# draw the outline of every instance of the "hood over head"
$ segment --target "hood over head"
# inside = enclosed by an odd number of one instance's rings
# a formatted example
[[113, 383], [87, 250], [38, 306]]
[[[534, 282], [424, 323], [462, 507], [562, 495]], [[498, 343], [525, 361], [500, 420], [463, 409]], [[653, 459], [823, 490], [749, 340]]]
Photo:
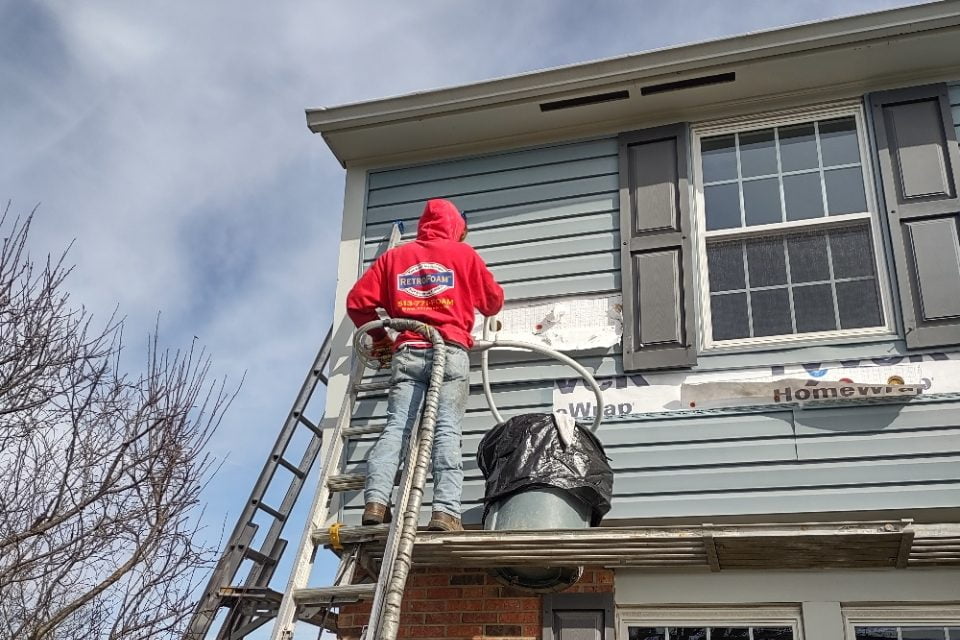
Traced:
[[443, 199], [432, 199], [427, 202], [418, 224], [417, 240], [444, 240], [459, 241], [466, 227], [465, 220], [455, 205], [450, 201]]

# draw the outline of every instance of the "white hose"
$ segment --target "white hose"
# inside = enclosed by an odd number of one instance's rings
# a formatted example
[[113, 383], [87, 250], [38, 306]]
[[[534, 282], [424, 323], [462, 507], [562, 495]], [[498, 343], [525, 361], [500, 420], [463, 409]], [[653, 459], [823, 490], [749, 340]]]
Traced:
[[505, 350], [523, 350], [537, 353], [548, 356], [566, 364], [575, 370], [585, 381], [594, 393], [596, 398], [596, 413], [590, 430], [596, 431], [601, 425], [603, 401], [602, 391], [591, 373], [576, 361], [562, 353], [537, 344], [514, 341], [489, 340], [490, 318], [485, 318], [483, 325], [483, 340], [476, 341], [471, 351], [481, 351], [481, 374], [484, 393], [490, 410], [498, 424], [504, 421], [495, 404], [489, 380], [489, 350], [501, 348]]

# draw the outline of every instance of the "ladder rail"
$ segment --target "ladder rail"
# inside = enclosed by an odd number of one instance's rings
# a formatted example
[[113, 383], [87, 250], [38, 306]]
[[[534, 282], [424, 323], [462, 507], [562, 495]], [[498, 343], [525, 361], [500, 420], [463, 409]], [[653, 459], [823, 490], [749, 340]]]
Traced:
[[272, 640], [288, 640], [292, 637], [296, 619], [297, 605], [294, 596], [295, 591], [306, 587], [315, 561], [315, 548], [311, 539], [313, 530], [327, 524], [328, 512], [327, 503], [332, 495], [327, 483], [343, 453], [344, 443], [341, 434], [345, 424], [349, 424], [356, 395], [353, 382], [363, 374], [363, 363], [355, 357], [350, 376], [351, 384], [331, 434], [326, 454], [323, 458], [319, 481], [294, 561], [294, 565], [279, 608], [271, 637]]
[[[444, 375], [446, 355], [444, 340], [436, 329], [417, 321], [402, 319], [394, 319], [383, 322], [396, 329], [417, 331], [433, 344], [433, 355], [430, 379], [425, 397], [417, 435], [411, 434], [408, 454], [398, 499], [398, 517], [390, 527], [370, 615], [364, 640], [395, 640], [399, 629], [403, 593], [412, 564], [412, 557], [428, 469], [432, 460], [434, 432], [438, 409], [439, 395]], [[368, 330], [378, 323], [369, 323], [359, 329], [358, 333]]]
[[[222, 601], [220, 589], [230, 585], [246, 556], [249, 544], [256, 532], [257, 526], [252, 520], [261, 507], [262, 501], [296, 429], [301, 423], [299, 419], [320, 382], [326, 385], [327, 380], [323, 372], [329, 360], [331, 351], [332, 329], [331, 325], [274, 444], [270, 455], [264, 464], [225, 548], [196, 607], [184, 638], [191, 640], [202, 640], [208, 633]], [[322, 433], [314, 432], [299, 466], [305, 476], [313, 465], [322, 440]], [[275, 518], [261, 548], [269, 552], [278, 550], [279, 537], [286, 522], [286, 518]], [[262, 582], [264, 577], [269, 581], [279, 558], [272, 558], [269, 567], [255, 560], [248, 583]], [[303, 486], [303, 478], [294, 475], [284, 500], [285, 511], [281, 508], [281, 513], [288, 513]], [[224, 628], [232, 625], [225, 623]]]
[[[364, 366], [360, 358], [353, 357], [348, 382], [348, 393], [341, 406], [339, 414], [331, 431], [327, 451], [323, 458], [319, 481], [294, 560], [294, 564], [279, 607], [271, 636], [271, 640], [288, 640], [292, 638], [297, 618], [297, 604], [294, 596], [296, 590], [306, 587], [315, 562], [317, 548], [312, 543], [313, 530], [328, 523], [331, 513], [339, 510], [339, 504], [329, 504], [334, 500], [339, 501], [339, 495], [333, 499], [328, 484], [329, 479], [339, 467], [344, 448], [343, 432], [350, 424], [358, 393], [357, 388], [363, 378]], [[398, 221], [393, 224], [384, 250], [390, 250], [400, 242], [404, 229], [403, 223]]]

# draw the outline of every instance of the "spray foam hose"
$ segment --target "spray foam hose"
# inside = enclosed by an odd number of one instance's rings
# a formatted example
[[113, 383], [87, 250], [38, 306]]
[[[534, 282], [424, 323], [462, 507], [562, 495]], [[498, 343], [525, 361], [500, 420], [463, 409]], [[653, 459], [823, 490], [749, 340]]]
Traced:
[[489, 378], [489, 352], [494, 349], [501, 348], [515, 350], [529, 351], [548, 356], [566, 364], [576, 371], [584, 380], [594, 393], [596, 400], [596, 410], [591, 430], [596, 431], [601, 425], [603, 401], [602, 391], [591, 373], [577, 362], [568, 356], [552, 349], [539, 345], [517, 341], [490, 340], [490, 324], [493, 318], [484, 318], [483, 327], [483, 340], [475, 342], [472, 351], [481, 351], [481, 374], [484, 393], [491, 412], [499, 425], [504, 421], [495, 404]]
[[431, 462], [439, 394], [444, 375], [446, 352], [443, 338], [435, 328], [417, 321], [405, 319], [388, 319], [368, 323], [359, 328], [355, 335], [355, 348], [359, 345], [364, 334], [372, 328], [387, 327], [402, 331], [413, 331], [422, 335], [433, 344], [433, 362], [418, 434], [415, 463], [413, 470], [410, 493], [404, 510], [399, 542], [383, 605], [383, 611], [378, 625], [379, 631], [374, 637], [380, 640], [395, 640], [398, 631], [403, 594], [412, 563], [412, 556], [428, 467]]
[[[427, 338], [434, 346], [433, 363], [418, 435], [415, 464], [413, 471], [410, 493], [404, 512], [399, 544], [379, 623], [379, 632], [375, 637], [381, 640], [395, 640], [398, 632], [403, 593], [412, 563], [412, 557], [427, 471], [431, 461], [440, 387], [443, 381], [446, 353], [443, 338], [435, 328], [417, 321], [405, 319], [388, 319], [369, 322], [357, 330], [354, 340], [355, 349], [361, 350], [363, 336], [372, 328], [387, 327], [403, 331], [413, 331]], [[489, 351], [498, 348], [530, 351], [551, 357], [568, 365], [581, 375], [596, 396], [597, 408], [591, 430], [596, 431], [601, 423], [603, 401], [602, 392], [591, 373], [573, 359], [557, 351], [538, 345], [516, 341], [489, 341], [489, 319], [484, 318], [483, 340], [476, 342], [472, 350], [481, 352], [481, 370], [484, 393], [491, 412], [499, 424], [503, 419], [495, 404], [489, 380]]]

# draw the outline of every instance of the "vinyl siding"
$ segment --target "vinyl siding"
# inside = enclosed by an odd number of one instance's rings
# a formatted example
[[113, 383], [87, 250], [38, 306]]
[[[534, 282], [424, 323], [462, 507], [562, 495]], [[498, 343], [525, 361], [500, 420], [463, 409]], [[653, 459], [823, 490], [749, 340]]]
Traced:
[[[599, 433], [616, 474], [614, 504], [608, 519], [681, 518], [960, 506], [960, 402], [943, 399], [912, 404], [720, 413], [680, 412], [605, 422]], [[471, 243], [489, 265], [511, 301], [620, 292], [617, 142], [611, 138], [370, 173], [362, 260], [365, 268], [378, 255], [394, 220], [405, 222], [407, 238], [413, 238], [423, 201], [431, 197], [448, 197], [468, 214]], [[551, 409], [553, 380], [572, 376], [565, 365], [532, 355], [511, 353], [494, 356], [491, 371], [495, 400], [504, 416]], [[466, 523], [479, 522], [484, 483], [474, 460], [478, 442], [494, 423], [483, 397], [478, 362], [474, 362], [463, 440], [465, 477], [463, 497]], [[577, 360], [601, 377], [623, 374], [618, 347], [607, 351], [576, 354]], [[387, 398], [374, 394], [358, 404], [353, 424], [384, 424]], [[350, 440], [345, 472], [362, 472], [375, 434]], [[344, 521], [357, 523], [363, 495], [354, 491], [346, 495]], [[960, 85], [953, 85], [949, 93], [960, 138]], [[425, 504], [433, 497], [428, 485]]]

